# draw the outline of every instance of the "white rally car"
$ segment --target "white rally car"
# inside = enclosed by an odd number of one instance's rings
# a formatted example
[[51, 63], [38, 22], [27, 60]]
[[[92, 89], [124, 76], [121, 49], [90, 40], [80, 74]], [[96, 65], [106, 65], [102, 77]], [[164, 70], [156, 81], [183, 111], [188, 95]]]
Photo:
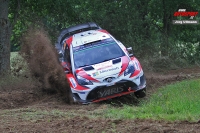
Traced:
[[66, 77], [69, 83], [74, 101], [80, 102], [84, 104], [93, 102], [97, 102], [108, 99], [132, 93], [134, 93], [137, 98], [143, 98], [146, 94], [146, 82], [144, 73], [140, 64], [136, 57], [133, 56], [132, 52], [132, 48], [126, 48], [121, 42], [117, 40], [110, 34], [105, 30], [104, 30], [95, 23], [91, 22], [87, 23], [74, 26], [67, 28], [62, 31], [57, 43], [56, 46], [59, 52], [61, 62], [63, 67], [66, 74]]

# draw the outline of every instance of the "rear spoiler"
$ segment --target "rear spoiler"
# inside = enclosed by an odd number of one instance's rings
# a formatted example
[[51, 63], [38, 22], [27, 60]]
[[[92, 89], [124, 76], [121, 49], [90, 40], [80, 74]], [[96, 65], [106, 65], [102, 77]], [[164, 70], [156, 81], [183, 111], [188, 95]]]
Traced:
[[69, 27], [70, 28], [66, 28], [61, 31], [60, 37], [58, 43], [59, 43], [61, 44], [65, 38], [67, 38], [74, 35], [75, 34], [79, 33], [84, 31], [93, 30], [101, 29], [101, 27], [95, 23], [93, 22], [89, 22], [87, 23], [81, 24]]

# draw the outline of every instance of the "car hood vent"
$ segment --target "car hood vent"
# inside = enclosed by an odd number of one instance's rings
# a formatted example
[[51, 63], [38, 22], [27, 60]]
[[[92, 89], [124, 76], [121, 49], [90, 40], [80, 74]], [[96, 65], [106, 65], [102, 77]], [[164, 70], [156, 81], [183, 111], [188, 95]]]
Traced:
[[113, 64], [116, 64], [121, 62], [121, 58], [116, 59], [112, 60]]
[[82, 68], [86, 71], [94, 70], [95, 69], [91, 66], [87, 66], [87, 67]]

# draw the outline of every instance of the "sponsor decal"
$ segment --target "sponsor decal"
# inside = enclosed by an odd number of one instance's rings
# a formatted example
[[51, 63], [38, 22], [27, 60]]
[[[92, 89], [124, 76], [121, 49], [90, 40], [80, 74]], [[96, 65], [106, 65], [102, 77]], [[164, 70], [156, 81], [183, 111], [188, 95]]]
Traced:
[[100, 75], [98, 74], [100, 73], [96, 72], [91, 74], [94, 76]]
[[105, 69], [111, 67], [112, 67], [112, 61], [110, 61], [112, 60], [108, 61], [98, 64], [93, 65], [93, 66], [96, 70], [100, 70]]
[[114, 67], [116, 68], [112, 68], [104, 70], [98, 71], [101, 73], [103, 73], [116, 70], [120, 68], [118, 67]]
[[69, 78], [70, 81], [74, 89], [75, 88], [77, 87], [76, 80], [75, 82], [74, 78]]
[[112, 66], [112, 61], [107, 61], [99, 64], [95, 64], [94, 67], [97, 69], [101, 69]]
[[110, 95], [119, 93], [123, 91], [123, 89], [124, 91], [123, 86], [116, 86], [118, 87], [113, 88], [115, 87], [111, 88], [104, 90], [103, 90], [96, 92], [98, 93], [98, 97], [105, 97]]
[[94, 36], [88, 36], [90, 37], [86, 36], [83, 36], [81, 39], [83, 44], [90, 43], [96, 41], [105, 39], [110, 38], [107, 34], [101, 34], [93, 33], [92, 35]]
[[112, 66], [113, 65], [108, 65], [110, 66], [105, 66], [97, 69], [97, 70], [101, 70]]

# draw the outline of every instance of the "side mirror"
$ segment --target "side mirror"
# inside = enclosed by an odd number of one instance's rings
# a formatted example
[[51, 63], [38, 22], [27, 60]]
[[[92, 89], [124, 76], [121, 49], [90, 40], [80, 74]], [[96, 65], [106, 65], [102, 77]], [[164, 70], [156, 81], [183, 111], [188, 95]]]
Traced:
[[128, 47], [127, 50], [128, 52], [132, 51], [132, 47]]
[[129, 54], [129, 58], [130, 57], [134, 56], [133, 52], [132, 47], [127, 47], [129, 48], [126, 48]]
[[71, 73], [70, 72], [69, 68], [65, 68], [65, 73], [67, 74]]
[[71, 72], [69, 67], [67, 66], [64, 67], [65, 74], [69, 74]]
[[129, 57], [133, 57], [135, 55], [133, 54], [129, 54]]
[[66, 74], [69, 74], [70, 72], [70, 71], [69, 67], [68, 67], [66, 62], [62, 62], [61, 64]]
[[59, 52], [58, 56], [60, 57], [58, 58], [62, 58], [63, 57], [63, 53], [61, 52]]

